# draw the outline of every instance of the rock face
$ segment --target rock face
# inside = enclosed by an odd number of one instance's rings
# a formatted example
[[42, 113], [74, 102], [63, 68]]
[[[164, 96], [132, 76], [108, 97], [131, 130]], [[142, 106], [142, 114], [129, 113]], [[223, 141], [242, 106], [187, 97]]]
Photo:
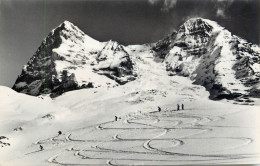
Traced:
[[173, 33], [157, 43], [153, 49], [156, 53], [157, 57], [163, 58], [166, 64], [166, 68], [170, 75], [179, 75], [191, 78], [197, 84], [204, 86], [210, 93], [210, 99], [234, 98], [243, 95], [243, 96], [248, 95], [256, 97], [259, 97], [260, 58], [259, 55], [260, 51], [259, 47], [240, 38], [234, 35], [223, 27], [222, 27], [215, 22], [205, 19], [199, 18], [195, 18], [187, 21], [180, 27], [178, 31]]
[[[188, 20], [176, 31], [156, 43], [145, 45], [140, 45], [144, 50], [151, 49], [147, 52], [153, 53], [157, 63], [164, 62], [169, 76], [178, 75], [188, 77], [196, 84], [204, 86], [210, 93], [210, 99], [220, 99], [227, 98], [231, 99], [242, 96], [247, 96], [260, 97], [260, 50], [258, 46], [248, 42], [239, 37], [234, 35], [223, 27], [212, 21], [200, 18], [194, 18]], [[70, 22], [66, 21], [50, 33], [27, 64], [24, 67], [21, 74], [17, 79], [13, 87], [14, 90], [31, 95], [51, 94], [52, 97], [58, 96], [67, 91], [84, 88], [112, 87], [124, 84], [137, 78], [140, 73], [135, 66], [136, 62], [136, 53], [131, 46], [124, 46], [115, 41], [100, 42], [91, 38]], [[145, 56], [141, 51], [140, 55]]]
[[109, 41], [99, 53], [97, 56], [96, 61], [97, 59], [98, 64], [96, 68], [97, 73], [106, 75], [110, 78], [116, 80], [118, 83], [123, 84], [135, 79], [135, 75], [133, 72], [133, 64], [129, 54], [128, 54], [123, 46], [118, 43], [114, 41]]
[[[86, 35], [80, 29], [69, 22], [66, 21], [52, 31], [42, 43], [34, 55], [24, 67], [21, 74], [17, 79], [13, 87], [16, 91], [36, 96], [42, 94], [50, 94], [54, 97], [67, 91], [84, 88], [107, 87], [117, 86], [118, 83], [122, 84], [134, 79], [132, 70], [133, 68], [131, 60], [128, 53], [124, 49], [124, 47], [116, 42], [108, 41], [110, 42], [99, 42]], [[131, 74], [130, 78], [126, 77]]]

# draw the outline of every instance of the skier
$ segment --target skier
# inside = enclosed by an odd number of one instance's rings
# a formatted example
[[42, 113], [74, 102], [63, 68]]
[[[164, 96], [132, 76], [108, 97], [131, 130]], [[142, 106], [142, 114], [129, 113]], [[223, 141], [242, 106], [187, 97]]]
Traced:
[[43, 146], [41, 144], [40, 146], [40, 150], [43, 150]]
[[58, 131], [58, 135], [61, 135], [63, 133], [60, 131]]
[[158, 110], [160, 113], [161, 109], [158, 105]]
[[177, 111], [179, 111], [180, 107], [178, 103], [177, 106]]
[[182, 110], [184, 110], [184, 104], [182, 104]]
[[116, 115], [115, 117], [115, 121], [117, 121], [118, 117]]

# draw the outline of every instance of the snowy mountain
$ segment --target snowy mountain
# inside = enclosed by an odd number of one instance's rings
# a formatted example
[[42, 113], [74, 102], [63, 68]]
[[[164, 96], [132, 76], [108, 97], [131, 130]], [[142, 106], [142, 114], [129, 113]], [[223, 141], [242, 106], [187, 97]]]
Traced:
[[103, 49], [99, 52], [96, 58], [98, 64], [97, 65], [96, 69], [97, 73], [106, 75], [110, 78], [116, 80], [118, 83], [123, 84], [131, 80], [135, 80], [135, 75], [133, 72], [133, 63], [130, 58], [130, 56], [123, 46], [118, 43], [114, 41], [111, 41], [107, 42]]
[[[49, 94], [53, 97], [57, 96], [67, 91], [84, 88], [113, 87], [127, 83], [136, 79], [142, 79], [142, 65], [149, 65], [144, 61], [140, 61], [141, 56], [152, 54], [154, 59], [158, 63], [164, 63], [169, 76], [177, 75], [188, 77], [196, 84], [204, 86], [210, 93], [210, 98], [215, 99], [243, 97], [251, 96], [259, 98], [260, 86], [259, 80], [260, 76], [260, 51], [259, 47], [242, 39], [234, 35], [223, 27], [212, 21], [200, 18], [194, 18], [187, 21], [176, 31], [154, 44], [150, 44], [135, 46], [124, 46], [115, 41], [101, 42], [95, 40], [91, 38], [70, 22], [66, 21], [50, 33], [27, 64], [24, 67], [21, 74], [16, 81], [13, 89], [20, 92], [36, 96], [44, 93]], [[151, 69], [154, 66], [146, 66]]]
[[[24, 67], [21, 74], [17, 79], [13, 88], [16, 91], [36, 96], [42, 94], [47, 94], [51, 93], [53, 97], [61, 94], [64, 92], [77, 89], [85, 88], [108, 87], [117, 86], [118, 83], [122, 84], [134, 79], [132, 71], [133, 68], [131, 60], [129, 56], [122, 46], [116, 42], [108, 41], [110, 42], [100, 42], [93, 39], [82, 32], [78, 27], [67, 21], [66, 21], [52, 31], [42, 43], [34, 55]], [[131, 75], [130, 78], [126, 76]]]
[[234, 35], [223, 27], [222, 27], [215, 22], [205, 19], [199, 18], [194, 18], [187, 21], [175, 32], [168, 36], [164, 39], [156, 43], [156, 45], [153, 49], [156, 53], [157, 57], [163, 58], [170, 76], [175, 74], [188, 77], [196, 84], [204, 86], [210, 93], [210, 98], [214, 99], [231, 98], [242, 96], [248, 96], [259, 97], [260, 93], [259, 89], [260, 83], [259, 84], [260, 72], [260, 59], [259, 55], [260, 51], [259, 47], [240, 38]]

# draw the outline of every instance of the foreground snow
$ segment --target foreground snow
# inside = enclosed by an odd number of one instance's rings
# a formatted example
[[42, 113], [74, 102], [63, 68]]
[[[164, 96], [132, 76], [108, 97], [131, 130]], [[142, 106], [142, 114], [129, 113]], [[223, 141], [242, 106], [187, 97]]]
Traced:
[[[5, 87], [0, 87], [0, 108], [1, 112], [0, 125], [0, 136], [8, 137], [1, 140], [0, 149], [1, 165], [67, 165], [105, 164], [110, 165], [135, 164], [157, 165], [182, 164], [203, 164], [260, 163], [260, 136], [259, 132], [260, 122], [259, 101], [254, 99], [254, 105], [236, 105], [231, 101], [223, 101], [219, 102], [208, 100], [209, 93], [201, 86], [195, 85], [187, 78], [178, 76], [168, 77], [164, 64], [155, 62], [151, 54], [142, 47], [132, 46], [127, 52], [134, 48], [136, 55], [136, 69], [139, 78], [122, 86], [107, 88], [93, 88], [68, 92], [53, 100], [45, 96], [33, 97], [17, 93]], [[176, 104], [185, 104], [185, 110], [176, 111]], [[162, 108], [161, 112], [157, 112], [157, 106]], [[39, 151], [39, 145], [44, 147], [43, 151]], [[114, 116], [119, 116], [118, 121], [114, 121]], [[58, 135], [58, 130], [63, 131], [62, 135]]]

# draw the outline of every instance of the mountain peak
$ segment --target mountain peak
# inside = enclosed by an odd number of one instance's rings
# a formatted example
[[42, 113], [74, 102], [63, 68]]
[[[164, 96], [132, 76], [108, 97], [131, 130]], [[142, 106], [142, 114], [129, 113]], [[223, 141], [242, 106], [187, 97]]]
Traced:
[[69, 21], [65, 20], [62, 24], [73, 25], [75, 25]]
[[194, 17], [196, 18], [191, 18], [186, 21], [183, 25], [187, 27], [193, 26], [194, 27], [198, 29], [198, 28], [202, 28], [202, 30], [211, 31], [209, 30], [213, 31], [216, 31], [221, 30], [224, 28], [217, 23], [217, 22], [207, 19], [206, 19], [199, 17]]
[[191, 22], [194, 21], [192, 22], [197, 21], [201, 21], [205, 19], [201, 17], [193, 17], [188, 19], [187, 18], [186, 22]]
[[218, 23], [214, 22], [216, 21], [211, 21], [211, 20], [200, 17], [193, 17], [188, 19], [183, 23], [186, 24], [209, 24], [213, 26]]
[[71, 32], [75, 32], [75, 33], [84, 35], [85, 33], [77, 27], [77, 26], [70, 22], [66, 20], [59, 25], [59, 26], [52, 30], [53, 34], [55, 31], [58, 32], [56, 31], [60, 32], [66, 30], [64, 31]]
[[66, 20], [59, 26], [66, 28], [67, 29], [75, 29], [76, 26], [72, 23]]
[[205, 20], [201, 18], [192, 18], [190, 19], [189, 19], [180, 27], [179, 32], [184, 32], [185, 34], [189, 34], [197, 32], [211, 32], [213, 28], [214, 27]]

